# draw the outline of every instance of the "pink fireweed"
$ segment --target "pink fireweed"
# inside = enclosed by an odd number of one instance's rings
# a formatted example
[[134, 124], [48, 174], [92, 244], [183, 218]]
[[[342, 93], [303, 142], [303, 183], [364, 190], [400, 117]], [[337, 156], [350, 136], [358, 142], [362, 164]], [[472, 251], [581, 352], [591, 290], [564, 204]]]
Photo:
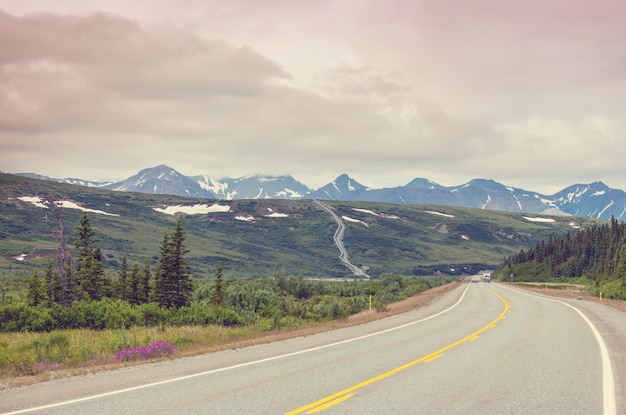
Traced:
[[129, 348], [123, 349], [116, 353], [116, 361], [126, 361], [143, 359], [145, 360], [156, 357], [171, 355], [176, 351], [174, 344], [166, 341], [161, 340], [152, 343], [148, 346]]

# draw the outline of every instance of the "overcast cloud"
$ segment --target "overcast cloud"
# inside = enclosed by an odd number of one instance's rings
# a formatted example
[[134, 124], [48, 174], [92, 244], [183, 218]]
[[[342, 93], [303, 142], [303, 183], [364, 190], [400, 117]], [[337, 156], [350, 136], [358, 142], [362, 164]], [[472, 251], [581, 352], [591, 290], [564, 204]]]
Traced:
[[76, 177], [93, 180], [127, 177], [144, 168], [164, 163], [187, 175], [206, 174], [215, 178], [258, 174], [290, 174], [311, 187], [320, 187], [344, 172], [371, 187], [403, 185], [420, 176], [445, 185], [458, 185], [475, 178], [489, 178], [511, 186], [552, 194], [571, 184], [601, 180], [611, 187], [626, 189], [626, 125], [626, 2], [619, 0], [508, 0], [327, 0], [305, 1], [281, 0], [134, 0], [0, 0], [0, 170], [7, 172], [34, 172], [54, 177]]

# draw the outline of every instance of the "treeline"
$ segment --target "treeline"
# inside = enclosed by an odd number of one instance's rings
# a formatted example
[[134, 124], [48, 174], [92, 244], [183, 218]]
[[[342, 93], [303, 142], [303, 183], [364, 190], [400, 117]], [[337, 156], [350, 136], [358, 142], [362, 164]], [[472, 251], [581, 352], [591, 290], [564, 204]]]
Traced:
[[611, 218], [609, 223], [587, 229], [580, 229], [572, 236], [569, 232], [560, 237], [552, 237], [547, 241], [542, 241], [532, 248], [505, 259], [500, 273], [505, 279], [512, 274], [517, 281], [548, 281], [556, 279], [563, 280], [579, 279], [584, 282], [589, 282], [593, 291], [602, 292], [605, 297], [626, 299], [626, 224], [618, 222], [615, 218]]
[[172, 234], [164, 233], [154, 273], [148, 261], [130, 266], [125, 256], [121, 256], [117, 274], [113, 279], [104, 272], [102, 253], [94, 244], [98, 241], [92, 228], [88, 216], [84, 213], [74, 231], [77, 260], [73, 260], [65, 244], [62, 217], [60, 230], [57, 234], [58, 250], [57, 260], [48, 262], [42, 272], [36, 270], [29, 279], [23, 300], [0, 305], [0, 332], [27, 331], [50, 331], [60, 329], [113, 329], [137, 326], [171, 326], [216, 324], [227, 325], [259, 324], [267, 328], [294, 326], [307, 322], [348, 317], [371, 306], [382, 311], [388, 304], [449, 281], [440, 277], [412, 278], [406, 279], [394, 274], [385, 274], [377, 281], [338, 281], [306, 280], [300, 277], [281, 275], [264, 279], [235, 279], [225, 280], [221, 263], [217, 265], [214, 279], [192, 281], [189, 268], [184, 259], [186, 252], [184, 232], [180, 218]]
[[126, 256], [122, 255], [118, 276], [114, 279], [108, 278], [104, 272], [103, 257], [100, 248], [93, 246], [98, 241], [92, 228], [88, 215], [84, 213], [74, 231], [75, 247], [78, 252], [78, 258], [74, 260], [66, 246], [63, 215], [60, 219], [60, 229], [55, 234], [58, 243], [56, 261], [49, 261], [43, 272], [43, 276], [37, 271], [29, 278], [26, 298], [30, 306], [58, 304], [70, 307], [75, 301], [98, 301], [104, 298], [119, 299], [137, 305], [152, 302], [167, 308], [178, 308], [188, 305], [193, 288], [188, 266], [184, 259], [184, 255], [189, 252], [184, 245], [185, 235], [180, 218], [172, 234], [164, 233], [156, 269], [153, 276], [147, 259], [142, 268], [136, 263], [130, 269]]

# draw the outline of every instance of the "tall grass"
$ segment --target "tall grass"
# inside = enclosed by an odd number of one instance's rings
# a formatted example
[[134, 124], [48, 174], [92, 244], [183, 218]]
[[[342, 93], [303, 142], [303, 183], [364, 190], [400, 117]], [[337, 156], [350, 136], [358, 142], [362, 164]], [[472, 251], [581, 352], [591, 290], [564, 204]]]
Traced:
[[79, 330], [62, 330], [45, 333], [22, 332], [18, 333], [0, 333], [0, 388], [9, 384], [9, 379], [30, 376], [50, 375], [56, 370], [83, 368], [94, 366], [119, 365], [116, 354], [126, 349], [148, 347], [156, 342], [167, 342], [173, 344], [177, 351], [169, 356], [181, 356], [201, 348], [210, 350], [212, 345], [217, 345], [254, 334], [262, 329], [248, 326], [231, 328], [214, 325], [209, 326], [157, 327], [134, 327], [126, 329], [106, 330], [99, 331], [83, 329]]

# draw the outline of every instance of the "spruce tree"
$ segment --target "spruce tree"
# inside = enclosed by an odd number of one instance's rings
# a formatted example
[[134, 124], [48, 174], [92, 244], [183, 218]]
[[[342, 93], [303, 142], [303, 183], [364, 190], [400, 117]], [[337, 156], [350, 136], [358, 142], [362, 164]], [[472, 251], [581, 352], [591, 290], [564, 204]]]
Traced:
[[64, 299], [64, 295], [63, 288], [61, 280], [61, 276], [53, 261], [49, 260], [44, 270], [44, 276], [47, 292], [48, 304], [57, 303], [62, 304]]
[[193, 291], [193, 284], [190, 277], [190, 269], [183, 256], [189, 252], [184, 243], [185, 237], [185, 233], [183, 228], [181, 219], [179, 217], [174, 232], [171, 238], [172, 251], [174, 263], [173, 271], [174, 273], [175, 291], [174, 306], [177, 308], [188, 305]]
[[105, 286], [105, 280], [103, 264], [103, 258], [99, 247], [91, 250], [90, 255], [81, 258], [79, 269], [77, 271], [77, 279], [79, 282], [80, 287], [85, 294], [87, 298], [95, 301], [99, 300], [104, 296]]
[[217, 266], [215, 275], [216, 277], [215, 286], [214, 284], [213, 290], [211, 294], [211, 303], [218, 306], [223, 304], [223, 269], [221, 261]]
[[29, 305], [34, 306], [47, 303], [48, 297], [46, 288], [45, 283], [36, 270], [29, 279], [27, 283], [28, 284], [26, 297]]
[[151, 276], [151, 271], [149, 262], [146, 258], [143, 268], [138, 289], [138, 302], [141, 304], [149, 302], [150, 298]]
[[152, 300], [163, 307], [171, 307], [171, 296], [169, 283], [168, 279], [170, 278], [172, 266], [171, 251], [169, 236], [167, 232], [164, 232], [159, 254], [159, 259], [157, 263], [152, 294]]
[[77, 226], [74, 233], [76, 237], [75, 246], [79, 251], [79, 256], [78, 263], [75, 275], [77, 285], [82, 291], [83, 297], [93, 300], [98, 300], [102, 298], [104, 291], [105, 282], [102, 253], [99, 248], [92, 248], [92, 244], [98, 241], [95, 237], [95, 231], [91, 228], [91, 224], [87, 213], [83, 213]]
[[136, 305], [141, 303], [140, 299], [141, 295], [140, 293], [141, 289], [141, 284], [142, 276], [140, 272], [139, 266], [136, 262], [132, 267], [128, 279], [128, 287], [126, 299], [132, 305]]
[[179, 217], [172, 237], [165, 231], [160, 250], [160, 255], [155, 274], [153, 290], [153, 301], [157, 302], [160, 306], [170, 308], [179, 308], [188, 304], [193, 290], [193, 285], [189, 273], [189, 267], [183, 257], [188, 251], [184, 244], [184, 230]]
[[94, 243], [98, 241], [95, 237], [95, 231], [91, 228], [91, 224], [88, 216], [85, 211], [81, 217], [77, 226], [74, 233], [77, 239], [75, 243], [75, 247], [80, 250], [79, 251], [80, 258], [87, 257], [92, 255], [91, 247]]
[[120, 268], [118, 273], [117, 286], [117, 296], [122, 300], [127, 300], [128, 294], [129, 277], [128, 272], [128, 266], [127, 257], [123, 254], [120, 259], [121, 263], [120, 264]]

